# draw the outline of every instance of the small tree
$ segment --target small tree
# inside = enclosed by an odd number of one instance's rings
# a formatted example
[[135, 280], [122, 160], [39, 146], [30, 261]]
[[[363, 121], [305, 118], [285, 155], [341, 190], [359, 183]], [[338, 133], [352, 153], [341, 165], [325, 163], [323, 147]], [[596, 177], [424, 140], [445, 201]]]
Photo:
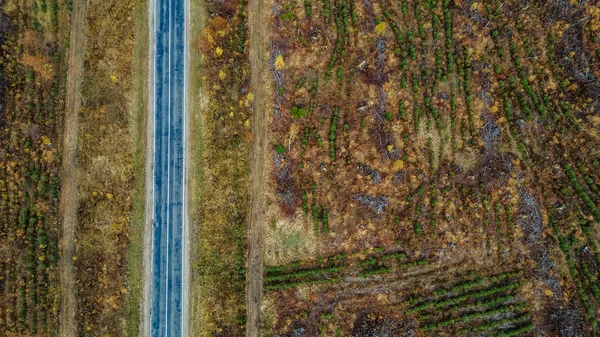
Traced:
[[295, 106], [294, 105], [291, 109], [291, 114], [294, 119], [298, 119], [307, 115], [307, 111], [303, 108]]
[[285, 152], [285, 146], [282, 144], [278, 144], [276, 147], [276, 152], [281, 155], [283, 155]]

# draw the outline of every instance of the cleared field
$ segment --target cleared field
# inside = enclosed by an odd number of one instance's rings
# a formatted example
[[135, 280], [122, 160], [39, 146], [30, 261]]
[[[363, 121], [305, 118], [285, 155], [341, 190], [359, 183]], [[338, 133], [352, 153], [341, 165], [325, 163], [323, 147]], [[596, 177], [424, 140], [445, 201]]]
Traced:
[[[369, 333], [407, 334], [410, 330], [416, 336], [458, 335], [541, 336], [594, 335], [597, 331], [598, 260], [597, 254], [599, 189], [598, 176], [600, 54], [598, 49], [600, 14], [598, 4], [497, 1], [307, 1], [301, 2], [275, 1], [272, 10], [270, 53], [274, 108], [269, 121], [271, 157], [267, 220], [262, 228], [265, 236], [264, 335], [358, 335]], [[401, 252], [408, 261], [427, 261], [402, 270], [403, 261], [381, 259], [382, 252]], [[349, 256], [335, 263], [325, 256]], [[498, 276], [498, 265], [511, 276]], [[574, 306], [567, 305], [572, 298], [580, 299]]]

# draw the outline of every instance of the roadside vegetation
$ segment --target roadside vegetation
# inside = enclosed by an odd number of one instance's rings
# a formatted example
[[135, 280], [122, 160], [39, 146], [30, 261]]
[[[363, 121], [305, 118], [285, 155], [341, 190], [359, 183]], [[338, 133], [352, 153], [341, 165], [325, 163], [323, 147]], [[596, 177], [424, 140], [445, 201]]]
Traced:
[[[146, 20], [145, 1], [105, 1], [89, 0], [87, 6], [86, 42], [78, 136], [78, 215], [76, 233], [75, 282], [77, 303], [76, 314], [77, 329], [82, 335], [138, 336], [142, 279], [142, 232], [144, 228], [145, 140], [145, 125], [146, 103], [144, 99], [146, 78], [144, 57], [147, 44], [147, 35], [135, 27], [134, 20]], [[139, 38], [135, 50], [137, 64], [133, 63], [135, 38]], [[142, 28], [145, 21], [139, 21]]]
[[247, 240], [246, 231], [249, 219], [250, 201], [250, 164], [251, 126], [250, 115], [254, 94], [249, 91], [249, 69], [247, 43], [247, 5], [246, 1], [229, 0], [221, 2], [202, 1], [193, 4], [193, 41], [191, 97], [194, 97], [190, 112], [191, 123], [190, 140], [190, 163], [192, 198], [190, 202], [190, 220], [193, 249], [191, 253], [190, 336], [243, 336], [245, 331], [246, 313], [245, 305]]

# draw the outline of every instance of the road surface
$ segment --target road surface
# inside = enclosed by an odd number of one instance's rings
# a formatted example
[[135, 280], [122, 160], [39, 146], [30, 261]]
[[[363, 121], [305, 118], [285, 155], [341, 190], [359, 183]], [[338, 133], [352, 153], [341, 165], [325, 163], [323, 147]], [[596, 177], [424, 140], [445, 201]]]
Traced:
[[152, 220], [150, 314], [150, 335], [154, 337], [173, 337], [184, 336], [185, 323], [184, 270], [185, 247], [183, 237], [185, 221], [185, 111], [185, 93], [186, 17], [186, 0], [154, 0], [154, 44], [150, 55], [154, 55], [153, 75], [154, 79], [153, 95], [154, 101], [152, 117], [154, 118], [153, 171]]

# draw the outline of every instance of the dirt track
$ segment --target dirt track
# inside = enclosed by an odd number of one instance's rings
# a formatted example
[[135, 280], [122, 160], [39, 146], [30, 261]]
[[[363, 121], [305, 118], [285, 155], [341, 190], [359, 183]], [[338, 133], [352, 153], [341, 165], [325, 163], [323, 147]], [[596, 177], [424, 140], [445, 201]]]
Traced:
[[70, 49], [68, 56], [68, 68], [66, 94], [66, 105], [64, 121], [63, 148], [61, 175], [61, 188], [59, 208], [60, 230], [60, 256], [59, 260], [60, 282], [60, 296], [61, 300], [59, 322], [59, 336], [64, 337], [77, 336], [76, 309], [76, 302], [74, 292], [74, 275], [73, 258], [75, 254], [75, 246], [74, 242], [77, 219], [77, 164], [76, 160], [78, 129], [78, 115], [81, 104], [80, 90], [83, 77], [83, 65], [85, 54], [85, 43], [87, 0], [74, 1], [71, 19]]
[[271, 102], [268, 88], [270, 81], [268, 69], [269, 52], [267, 47], [270, 33], [270, 25], [264, 23], [269, 21], [269, 1], [257, 0], [250, 0], [249, 5], [248, 21], [250, 36], [250, 54], [251, 90], [254, 94], [253, 116], [252, 128], [254, 140], [251, 156], [252, 173], [251, 178], [251, 220], [248, 232], [248, 263], [246, 300], [247, 312], [246, 337], [257, 337], [261, 335], [261, 315], [260, 311], [263, 292], [263, 246], [264, 242], [262, 230], [266, 208], [266, 171], [268, 148], [267, 130], [269, 119], [269, 114]]

